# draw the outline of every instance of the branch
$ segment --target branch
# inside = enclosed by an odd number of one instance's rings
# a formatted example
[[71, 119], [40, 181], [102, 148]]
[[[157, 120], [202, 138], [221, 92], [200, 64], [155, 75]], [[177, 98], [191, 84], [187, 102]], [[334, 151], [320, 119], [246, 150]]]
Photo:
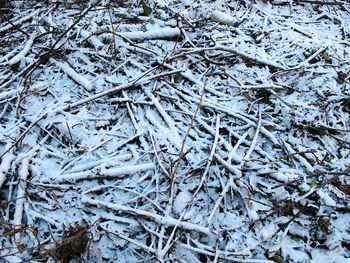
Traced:
[[96, 200], [89, 197], [87, 195], [88, 192], [83, 192], [81, 201], [86, 204], [93, 205], [110, 209], [115, 211], [121, 213], [127, 214], [133, 216], [138, 216], [155, 222], [162, 225], [169, 226], [176, 226], [179, 228], [202, 233], [206, 235], [211, 235], [212, 233], [209, 228], [201, 226], [200, 225], [187, 222], [183, 222], [177, 219], [170, 217], [165, 217], [151, 212], [138, 209], [122, 205]]

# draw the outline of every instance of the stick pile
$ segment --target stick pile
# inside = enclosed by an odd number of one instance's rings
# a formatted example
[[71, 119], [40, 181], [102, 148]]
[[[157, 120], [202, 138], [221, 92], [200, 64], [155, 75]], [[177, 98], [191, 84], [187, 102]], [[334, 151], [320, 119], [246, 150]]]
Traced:
[[[166, 4], [157, 0], [138, 6], [132, 1], [8, 1], [0, 6], [0, 196], [0, 261], [18, 262], [22, 260], [67, 260], [81, 258], [91, 262], [127, 262], [137, 260], [147, 262], [308, 262], [318, 259], [326, 263], [328, 254], [341, 261], [349, 256], [350, 134], [350, 26], [350, 5], [344, 2], [298, 1], [239, 1], [230, 3], [222, 1], [170, 1]], [[61, 246], [79, 237], [83, 240], [78, 250], [65, 256]]]

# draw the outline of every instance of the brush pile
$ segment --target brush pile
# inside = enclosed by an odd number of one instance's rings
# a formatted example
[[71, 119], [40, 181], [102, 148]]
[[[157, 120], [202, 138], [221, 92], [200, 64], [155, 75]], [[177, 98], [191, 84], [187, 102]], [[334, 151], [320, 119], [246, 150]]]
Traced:
[[27, 261], [100, 262], [345, 262], [350, 255], [350, 5], [344, 1], [262, 1], [156, 0], [142, 1], [99, 1], [0, 1], [0, 261], [17, 262]]

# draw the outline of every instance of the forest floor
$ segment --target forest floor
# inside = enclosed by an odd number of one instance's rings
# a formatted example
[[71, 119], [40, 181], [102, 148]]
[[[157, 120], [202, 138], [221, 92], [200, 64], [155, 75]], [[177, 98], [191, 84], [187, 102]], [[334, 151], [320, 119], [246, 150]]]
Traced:
[[0, 8], [0, 262], [245, 262], [326, 262], [342, 263], [350, 261], [350, 3], [346, 1], [331, 1], [301, 0], [297, 1], [151, 0], [141, 4], [134, 1], [1, 1]]

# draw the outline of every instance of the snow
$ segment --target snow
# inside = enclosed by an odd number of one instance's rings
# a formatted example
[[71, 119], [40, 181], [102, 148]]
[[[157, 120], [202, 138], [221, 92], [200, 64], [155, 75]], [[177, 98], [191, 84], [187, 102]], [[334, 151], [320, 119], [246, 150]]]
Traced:
[[162, 28], [162, 29], [146, 31], [147, 32], [139, 31], [127, 32], [123, 32], [121, 35], [126, 38], [130, 40], [138, 41], [143, 40], [153, 39], [172, 38], [178, 37], [180, 34], [180, 29], [178, 28]]
[[13, 222], [16, 225], [20, 225], [22, 221], [23, 212], [23, 208], [25, 199], [25, 191], [27, 183], [27, 179], [29, 172], [28, 173], [29, 167], [29, 161], [26, 157], [22, 162], [19, 172], [19, 178], [20, 182], [18, 192], [17, 190], [16, 207]]
[[181, 214], [186, 207], [190, 202], [192, 198], [192, 195], [187, 191], [181, 191], [175, 198], [174, 200], [173, 209], [177, 214]]
[[21, 19], [16, 20], [1, 26], [0, 28], [0, 32], [5, 32], [10, 29], [19, 25], [22, 24], [22, 23], [32, 19], [32, 18], [38, 14], [38, 11], [33, 11], [35, 12], [30, 12], [32, 13], [28, 15], [20, 18]]
[[[11, 167], [11, 164], [13, 160], [15, 157], [13, 153], [13, 151], [11, 148], [6, 154], [2, 156], [1, 160], [0, 169], [0, 188], [6, 180], [7, 174]], [[11, 146], [9, 145], [4, 149], [10, 149]]]
[[58, 67], [75, 81], [82, 86], [88, 91], [90, 91], [94, 88], [93, 87], [92, 83], [83, 76], [84, 75], [79, 74], [71, 67], [66, 63], [62, 63], [57, 61], [53, 59], [51, 59], [53, 63], [55, 63]]
[[213, 10], [211, 17], [214, 21], [222, 23], [227, 25], [234, 26], [238, 21], [232, 16], [223, 12], [216, 10], [214, 12]]
[[154, 0], [146, 1], [102, 1], [7, 1], [0, 15], [0, 262], [54, 262], [53, 253], [67, 237], [71, 228], [87, 227], [88, 245], [69, 262], [277, 262], [345, 262], [349, 261], [350, 117], [350, 53], [349, 44], [350, 4], [345, 2], [295, 1]]
[[21, 61], [30, 50], [31, 46], [32, 47], [34, 40], [36, 36], [34, 33], [29, 39], [21, 51], [16, 55], [8, 61], [8, 63], [11, 67], [12, 66], [15, 64], [16, 64]]
[[87, 31], [83, 29], [81, 29], [80, 32], [81, 36], [86, 39], [87, 39], [89, 43], [91, 43], [96, 50], [102, 49], [103, 45], [103, 44], [96, 36], [92, 35]]

